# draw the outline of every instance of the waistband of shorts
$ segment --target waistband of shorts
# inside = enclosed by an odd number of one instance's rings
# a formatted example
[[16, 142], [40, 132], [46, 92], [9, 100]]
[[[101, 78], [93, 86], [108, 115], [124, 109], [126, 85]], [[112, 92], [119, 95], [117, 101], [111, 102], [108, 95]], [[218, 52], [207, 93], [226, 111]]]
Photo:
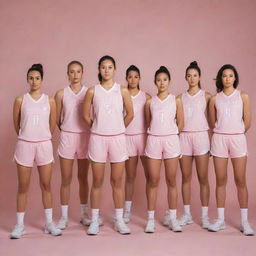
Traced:
[[105, 137], [111, 137], [116, 136], [125, 135], [125, 133], [115, 134], [111, 135], [99, 134], [92, 132], [91, 131], [91, 135], [95, 135]]
[[212, 134], [226, 135], [244, 135], [244, 133], [223, 133], [215, 132]]
[[141, 133], [131, 134], [127, 134], [125, 133], [126, 136], [131, 136], [142, 135], [146, 135], [146, 133]]
[[18, 141], [22, 141], [31, 143], [35, 143], [44, 142], [51, 141], [51, 139], [44, 140], [36, 141], [31, 141], [23, 139], [18, 138]]
[[78, 134], [90, 134], [90, 131], [88, 131], [76, 132], [70, 131], [61, 130], [59, 131], [65, 133]]
[[178, 136], [178, 134], [174, 134], [164, 135], [158, 135], [148, 134], [148, 136], [159, 137], [165, 137], [174, 136]]
[[204, 130], [200, 131], [181, 131], [180, 134], [183, 133], [187, 133], [185, 134], [190, 133], [204, 133], [210, 131], [208, 130]]

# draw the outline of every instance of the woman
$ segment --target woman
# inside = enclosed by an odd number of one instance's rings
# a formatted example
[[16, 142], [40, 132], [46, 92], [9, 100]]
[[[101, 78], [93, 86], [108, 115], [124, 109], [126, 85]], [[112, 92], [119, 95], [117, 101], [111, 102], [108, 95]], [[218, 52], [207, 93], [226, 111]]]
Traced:
[[216, 179], [216, 194], [218, 217], [216, 221], [208, 227], [208, 231], [217, 231], [225, 229], [225, 221], [224, 214], [226, 194], [227, 172], [228, 159], [230, 156], [233, 167], [234, 177], [237, 189], [238, 199], [241, 210], [241, 226], [240, 228], [244, 235], [254, 235], [254, 232], [248, 221], [248, 194], [246, 182], [247, 145], [245, 134], [251, 126], [251, 113], [249, 96], [247, 94], [236, 89], [239, 82], [239, 77], [237, 71], [234, 66], [228, 64], [221, 67], [217, 75], [216, 82], [217, 94], [211, 98], [209, 108], [210, 125], [214, 128], [211, 146], [211, 153], [213, 156]]
[[155, 231], [154, 216], [157, 197], [157, 190], [160, 178], [161, 163], [164, 159], [166, 183], [168, 191], [169, 217], [170, 221], [169, 228], [175, 232], [183, 231], [176, 218], [177, 198], [176, 175], [178, 163], [178, 160], [181, 154], [178, 134], [183, 128], [183, 107], [180, 99], [171, 94], [169, 94], [170, 74], [166, 67], [161, 66], [155, 73], [155, 84], [158, 91], [157, 95], [148, 100], [145, 105], [145, 112], [148, 129], [148, 136], [145, 151], [145, 155], [148, 157], [147, 162], [149, 179], [149, 183], [147, 192], [148, 208], [148, 219], [145, 231], [147, 233], [152, 233]]
[[[124, 194], [122, 184], [122, 179], [124, 171], [124, 164], [128, 157], [125, 138], [125, 127], [127, 127], [133, 118], [133, 111], [131, 98], [127, 89], [114, 82], [114, 76], [116, 68], [115, 61], [111, 56], [103, 56], [99, 61], [98, 65], [99, 73], [99, 78], [100, 84], [93, 87], [89, 88], [86, 94], [84, 104], [84, 118], [87, 124], [91, 129], [91, 135], [89, 143], [89, 149], [88, 153], [89, 157], [92, 162], [93, 182], [91, 192], [92, 221], [88, 229], [87, 234], [91, 235], [95, 235], [99, 233], [99, 223], [98, 219], [99, 215], [100, 199], [101, 188], [103, 182], [105, 165], [108, 158], [111, 165], [111, 183], [113, 191], [113, 197], [115, 208], [115, 229], [122, 234], [129, 234], [130, 230], [123, 221], [123, 212]], [[90, 114], [91, 106], [94, 114], [92, 119]], [[122, 116], [125, 109], [126, 115]]]
[[[125, 133], [126, 137], [127, 147], [129, 158], [125, 163], [126, 170], [125, 189], [124, 219], [125, 223], [128, 223], [131, 219], [131, 214], [132, 200], [134, 192], [134, 186], [136, 175], [138, 162], [138, 158], [140, 158], [143, 166], [145, 175], [148, 181], [148, 176], [146, 170], [146, 160], [144, 154], [145, 147], [146, 141], [146, 126], [145, 121], [144, 106], [147, 99], [151, 98], [151, 96], [139, 89], [140, 75], [140, 70], [136, 66], [132, 65], [126, 70], [126, 79], [128, 83], [128, 90], [131, 96], [133, 105], [134, 113], [134, 118], [127, 128]], [[146, 190], [148, 186], [146, 183]]]
[[51, 139], [56, 123], [56, 108], [54, 99], [50, 98], [46, 95], [42, 93], [43, 69], [42, 64], [35, 64], [27, 71], [27, 81], [30, 87], [29, 92], [22, 96], [18, 96], [15, 100], [14, 104], [13, 113], [14, 126], [18, 136], [18, 140], [14, 156], [17, 165], [18, 179], [17, 208], [17, 223], [10, 235], [10, 238], [17, 239], [26, 233], [24, 225], [24, 218], [27, 200], [28, 188], [29, 188], [31, 173], [34, 162], [36, 163], [39, 174], [40, 187], [42, 192], [42, 198], [46, 219], [45, 232], [56, 236], [61, 235], [61, 230], [56, 227], [52, 220], [52, 205], [51, 180], [52, 172], [53, 152]]

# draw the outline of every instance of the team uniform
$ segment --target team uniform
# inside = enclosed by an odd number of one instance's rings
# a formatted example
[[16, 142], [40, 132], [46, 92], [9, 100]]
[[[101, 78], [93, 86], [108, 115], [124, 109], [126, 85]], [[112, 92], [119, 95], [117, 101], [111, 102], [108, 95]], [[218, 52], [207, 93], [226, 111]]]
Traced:
[[47, 95], [43, 94], [41, 96], [38, 100], [34, 100], [27, 92], [23, 97], [21, 108], [20, 128], [19, 132], [18, 139], [14, 156], [15, 161], [22, 166], [33, 167], [33, 163], [35, 162], [37, 166], [41, 166], [46, 165], [54, 161], [53, 155], [53, 151], [51, 139], [52, 135], [51, 135], [49, 123], [50, 111], [50, 107], [49, 100]]
[[128, 155], [126, 146], [125, 131], [125, 127], [123, 117], [123, 99], [121, 93], [121, 87], [119, 84], [115, 83], [110, 90], [105, 89], [99, 84], [94, 87], [93, 106], [93, 123], [91, 129], [91, 134], [89, 142], [89, 147], [88, 154], [90, 159], [95, 162], [105, 163], [108, 159], [112, 163], [122, 162], [128, 159]]
[[170, 94], [163, 100], [160, 100], [158, 96], [153, 97], [150, 105], [151, 119], [150, 127], [148, 129], [148, 136], [145, 151], [145, 155], [150, 158], [157, 159], [162, 159], [174, 158], [180, 156], [181, 154], [179, 139], [178, 134], [178, 128], [176, 122], [176, 99], [174, 95]]
[[190, 156], [194, 156], [203, 155], [210, 151], [210, 144], [208, 132], [209, 126], [205, 115], [207, 104], [205, 97], [205, 91], [199, 90], [196, 94], [192, 96], [187, 92], [182, 94], [182, 100], [184, 112], [184, 127], [180, 135], [180, 143], [182, 155]]
[[133, 96], [131, 96], [132, 100], [134, 113], [134, 117], [133, 119], [126, 129], [125, 133], [126, 137], [127, 148], [129, 157], [139, 156], [143, 156], [144, 154], [145, 147], [146, 143], [146, 131], [144, 110], [144, 106], [146, 102], [146, 93], [140, 90], [137, 95]]
[[221, 92], [216, 95], [216, 99], [215, 106], [217, 114], [217, 120], [215, 124], [215, 128], [213, 130], [214, 133], [212, 138], [211, 149], [211, 153], [213, 156], [226, 158], [230, 157], [233, 158], [242, 157], [247, 155], [247, 145], [246, 138], [244, 134], [245, 130], [243, 119], [243, 103], [240, 92], [241, 91], [235, 90], [232, 94], [228, 96]]
[[82, 117], [83, 105], [83, 101], [88, 87], [82, 86], [80, 91], [76, 95], [72, 90], [69, 85], [68, 87], [64, 88], [64, 93], [62, 101], [61, 123], [60, 144], [59, 142], [58, 152], [59, 156], [68, 159], [73, 159], [77, 156], [77, 159], [83, 159], [88, 158], [88, 145], [90, 134], [90, 132], [85, 123]]

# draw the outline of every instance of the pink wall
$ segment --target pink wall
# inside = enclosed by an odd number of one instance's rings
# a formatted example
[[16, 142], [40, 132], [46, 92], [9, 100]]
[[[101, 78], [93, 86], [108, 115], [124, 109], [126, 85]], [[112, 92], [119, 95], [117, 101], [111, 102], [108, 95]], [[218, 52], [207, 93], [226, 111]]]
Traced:
[[[92, 87], [97, 81], [97, 62], [100, 57], [106, 54], [113, 56], [117, 62], [117, 69], [116, 80], [125, 84], [125, 70], [131, 64], [135, 64], [141, 69], [142, 77], [141, 88], [152, 94], [156, 92], [153, 83], [153, 76], [156, 69], [161, 65], [165, 65], [170, 69], [172, 76], [172, 92], [177, 94], [186, 90], [186, 83], [184, 79], [184, 71], [190, 61], [197, 60], [202, 70], [202, 87], [212, 93], [216, 92], [213, 79], [221, 65], [228, 63], [234, 64], [237, 68], [241, 78], [240, 89], [248, 92], [254, 104], [256, 97], [254, 87], [254, 77], [256, 65], [256, 43], [255, 18], [256, 2], [252, 0], [239, 1], [201, 0], [188, 1], [184, 0], [163, 1], [143, 0], [113, 0], [103, 1], [81, 0], [73, 1], [65, 0], [59, 1], [41, 0], [13, 1], [1, 0], [0, 5], [0, 29], [1, 33], [0, 46], [0, 61], [1, 83], [0, 106], [1, 111], [0, 120], [1, 175], [0, 184], [0, 216], [0, 227], [8, 220], [13, 224], [15, 220], [16, 168], [12, 159], [16, 138], [12, 123], [12, 104], [15, 96], [23, 94], [27, 89], [25, 73], [31, 64], [41, 62], [44, 66], [45, 72], [44, 87], [46, 93], [53, 95], [58, 89], [67, 85], [66, 72], [66, 64], [76, 58], [85, 64], [85, 84]], [[248, 133], [249, 158], [248, 163], [248, 182], [250, 197], [250, 206], [255, 215], [256, 174], [254, 168], [256, 164], [254, 156], [256, 152], [254, 140], [255, 121]], [[29, 211], [28, 218], [40, 212], [42, 208], [37, 173], [33, 173], [30, 192], [29, 207], [34, 209]], [[137, 207], [137, 213], [142, 214], [145, 210], [144, 179], [141, 168], [137, 183], [136, 199]], [[59, 192], [60, 177], [58, 159], [56, 156], [53, 179], [55, 207], [59, 205]], [[230, 172], [227, 204], [238, 209], [233, 179]], [[77, 182], [74, 178], [71, 207], [73, 216], [79, 216]], [[161, 215], [167, 206], [165, 182], [162, 178], [158, 205]], [[108, 174], [106, 177], [104, 199], [104, 206], [112, 205]], [[214, 210], [214, 188], [215, 184], [213, 170], [211, 161], [210, 167], [211, 189], [211, 205]], [[198, 184], [194, 178], [193, 195], [194, 205], [199, 206]], [[58, 133], [56, 129], [54, 144], [56, 149]], [[112, 207], [107, 207], [106, 212], [110, 213]], [[180, 173], [177, 180], [180, 185]], [[181, 197], [179, 193], [179, 201], [181, 206]], [[232, 214], [230, 209], [226, 215]]]

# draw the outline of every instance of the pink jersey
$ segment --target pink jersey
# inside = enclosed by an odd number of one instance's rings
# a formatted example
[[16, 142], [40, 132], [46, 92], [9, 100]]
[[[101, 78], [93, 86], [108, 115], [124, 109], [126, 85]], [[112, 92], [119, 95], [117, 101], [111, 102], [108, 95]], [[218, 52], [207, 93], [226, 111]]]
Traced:
[[152, 97], [152, 100], [150, 105], [151, 119], [150, 127], [148, 129], [148, 134], [162, 136], [169, 135], [178, 134], [178, 128], [176, 122], [176, 97], [173, 95], [169, 94], [164, 100], [160, 100], [158, 96], [156, 96]]
[[23, 96], [23, 99], [21, 109], [20, 129], [19, 132], [18, 139], [35, 142], [50, 140], [51, 139], [51, 135], [49, 123], [50, 113], [50, 107], [49, 100], [47, 95], [43, 94], [41, 96], [38, 100], [34, 100], [29, 93], [28, 93]]
[[206, 117], [206, 108], [207, 106], [205, 96], [205, 91], [201, 90], [199, 90], [196, 94], [192, 96], [187, 92], [183, 93], [182, 96], [182, 100], [184, 111], [184, 126], [183, 131], [188, 131], [192, 132], [205, 131], [209, 129], [208, 123]]
[[68, 87], [64, 88], [64, 93], [62, 101], [63, 106], [61, 116], [61, 130], [68, 132], [81, 133], [85, 132], [89, 132], [89, 130], [86, 125], [86, 124], [83, 119], [83, 102], [87, 89], [84, 85], [81, 89], [76, 95], [72, 90], [69, 85]]
[[105, 89], [99, 84], [94, 87], [93, 106], [93, 122], [91, 130], [92, 133], [100, 135], [116, 135], [121, 134], [125, 132], [125, 127], [123, 117], [123, 99], [121, 93], [121, 86], [115, 82], [111, 89], [107, 90]]
[[146, 132], [145, 123], [144, 107], [146, 100], [146, 93], [141, 91], [139, 91], [137, 95], [133, 96], [131, 96], [133, 104], [134, 116], [133, 120], [132, 121], [128, 126], [125, 133], [128, 135], [131, 135], [142, 134]]
[[237, 134], [244, 133], [245, 129], [243, 119], [243, 102], [240, 93], [240, 91], [236, 90], [232, 93], [232, 94], [228, 96], [221, 92], [216, 95], [216, 99], [215, 106], [217, 113], [217, 120], [215, 124], [215, 127], [213, 131], [216, 133], [229, 134]]

